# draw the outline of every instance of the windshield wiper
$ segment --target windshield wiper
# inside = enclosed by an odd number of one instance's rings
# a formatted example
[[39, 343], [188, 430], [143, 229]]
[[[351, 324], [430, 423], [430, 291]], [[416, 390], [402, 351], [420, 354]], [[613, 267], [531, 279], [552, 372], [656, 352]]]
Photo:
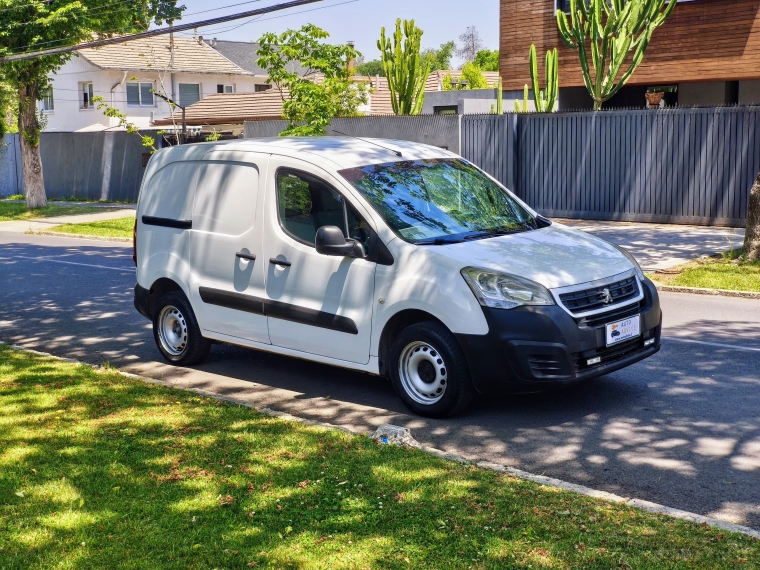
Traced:
[[461, 243], [465, 240], [456, 238], [452, 239], [435, 238], [429, 241], [425, 241], [415, 242], [415, 245], [437, 245], [435, 246]]

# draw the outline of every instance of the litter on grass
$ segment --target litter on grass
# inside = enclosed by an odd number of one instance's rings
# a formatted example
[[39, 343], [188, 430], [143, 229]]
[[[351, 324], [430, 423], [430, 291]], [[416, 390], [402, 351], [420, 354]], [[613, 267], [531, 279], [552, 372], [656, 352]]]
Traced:
[[389, 424], [383, 424], [377, 428], [377, 429], [371, 437], [381, 443], [399, 445], [411, 447], [419, 447], [419, 443], [412, 437], [409, 429]]

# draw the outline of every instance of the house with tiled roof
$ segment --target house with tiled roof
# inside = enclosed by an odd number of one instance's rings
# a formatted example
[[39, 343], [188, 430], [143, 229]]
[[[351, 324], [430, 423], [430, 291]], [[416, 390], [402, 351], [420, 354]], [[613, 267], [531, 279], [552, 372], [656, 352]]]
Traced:
[[[234, 134], [242, 132], [244, 121], [269, 120], [282, 119], [283, 101], [287, 96], [287, 91], [282, 91], [276, 87], [262, 92], [242, 94], [233, 94], [223, 93], [210, 96], [188, 107], [185, 114], [186, 124], [191, 127], [201, 127], [203, 132], [230, 132]], [[350, 79], [355, 82], [369, 84], [369, 94], [368, 103], [359, 108], [359, 112], [368, 115], [376, 115], [393, 114], [390, 91], [386, 77], [355, 76]], [[174, 114], [156, 120], [152, 125], [162, 127], [181, 124], [181, 112], [175, 110]], [[319, 74], [313, 74], [313, 79], [318, 82], [320, 78]]]
[[40, 103], [40, 109], [46, 116], [46, 131], [94, 131], [115, 128], [117, 121], [104, 116], [93, 102], [93, 97], [100, 96], [111, 106], [126, 114], [129, 121], [143, 128], [148, 128], [158, 118], [171, 115], [171, 106], [154, 93], [161, 93], [183, 106], [188, 107], [212, 95], [253, 93], [267, 85], [267, 74], [259, 70], [250, 70], [240, 66], [209, 45], [201, 38], [175, 36], [159, 36], [80, 50], [56, 73], [51, 76], [52, 88]]

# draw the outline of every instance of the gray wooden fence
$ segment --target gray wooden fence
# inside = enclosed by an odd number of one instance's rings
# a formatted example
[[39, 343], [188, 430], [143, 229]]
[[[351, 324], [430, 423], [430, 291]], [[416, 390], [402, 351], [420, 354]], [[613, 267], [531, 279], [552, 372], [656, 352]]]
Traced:
[[650, 111], [622, 111], [467, 117], [462, 120], [462, 154], [511, 188], [530, 205], [545, 215], [558, 217], [735, 226], [744, 227], [749, 190], [760, 167], [760, 107], [727, 107], [723, 108], [696, 108]]

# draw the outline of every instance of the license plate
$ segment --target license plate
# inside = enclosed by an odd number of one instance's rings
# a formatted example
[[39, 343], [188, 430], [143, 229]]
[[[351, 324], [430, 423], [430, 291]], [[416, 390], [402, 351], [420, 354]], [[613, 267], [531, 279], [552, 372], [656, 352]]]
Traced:
[[612, 323], [606, 324], [606, 345], [611, 346], [626, 340], [640, 336], [640, 314], [626, 319]]

